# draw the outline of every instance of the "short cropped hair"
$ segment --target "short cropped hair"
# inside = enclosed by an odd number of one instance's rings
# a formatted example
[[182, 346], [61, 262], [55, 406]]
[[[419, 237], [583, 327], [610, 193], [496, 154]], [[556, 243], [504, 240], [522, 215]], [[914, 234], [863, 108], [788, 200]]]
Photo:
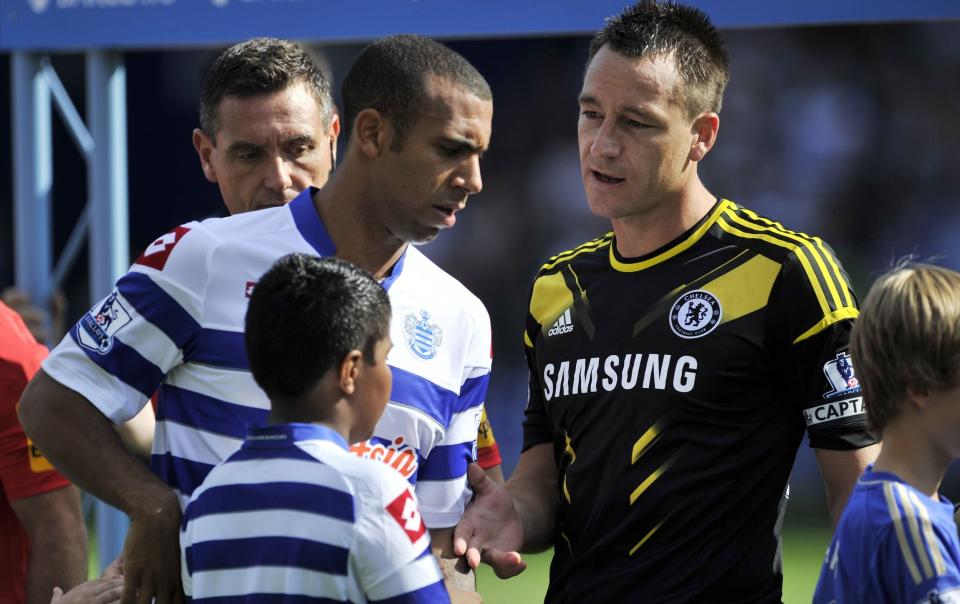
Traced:
[[274, 402], [278, 398], [294, 400], [309, 392], [330, 369], [336, 367], [351, 350], [361, 350], [367, 363], [374, 364], [374, 345], [389, 334], [390, 304], [386, 291], [369, 273], [346, 261], [331, 257], [323, 258], [297, 253], [278, 259], [254, 286], [245, 320], [245, 343], [251, 371], [256, 382]]
[[365, 109], [372, 108], [389, 117], [393, 124], [396, 136], [391, 146], [392, 151], [401, 150], [408, 132], [416, 122], [417, 116], [428, 102], [427, 87], [432, 77], [446, 80], [468, 91], [482, 100], [492, 101], [492, 91], [483, 76], [461, 55], [440, 43], [424, 36], [407, 34], [386, 36], [371, 43], [357, 57], [342, 83], [343, 117], [348, 138], [357, 115]]
[[329, 125], [334, 113], [331, 85], [308, 52], [296, 44], [282, 39], [258, 37], [231, 46], [218, 55], [208, 67], [202, 80], [200, 108], [200, 128], [215, 143], [215, 136], [219, 126], [218, 108], [223, 98], [227, 96], [247, 97], [275, 94], [296, 83], [305, 83], [316, 100], [321, 111], [325, 127]]
[[865, 300], [851, 335], [851, 352], [855, 369], [863, 390], [868, 419], [873, 429], [880, 432], [901, 412], [908, 398], [908, 389], [918, 392], [940, 392], [954, 388], [960, 383], [960, 273], [941, 267], [925, 264], [903, 263], [876, 280]]
[[603, 46], [609, 45], [611, 49], [626, 57], [635, 58], [657, 55], [672, 59], [683, 84], [682, 92], [689, 114], [693, 116], [706, 112], [717, 112], [721, 110], [723, 94], [729, 79], [729, 56], [722, 36], [712, 25], [708, 16], [699, 9], [662, 0], [640, 0], [620, 14], [607, 19], [605, 27], [595, 34], [590, 44], [588, 65]]

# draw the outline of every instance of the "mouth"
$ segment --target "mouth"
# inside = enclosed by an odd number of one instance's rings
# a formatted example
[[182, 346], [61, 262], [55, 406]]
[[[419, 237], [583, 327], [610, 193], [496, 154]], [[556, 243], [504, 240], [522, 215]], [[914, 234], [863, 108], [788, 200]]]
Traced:
[[448, 228], [453, 226], [456, 221], [456, 213], [464, 209], [465, 204], [460, 203], [455, 205], [435, 205], [431, 206], [440, 214], [442, 224]]
[[590, 171], [592, 178], [602, 184], [614, 186], [622, 183], [627, 179], [616, 177], [606, 173], [591, 169]]

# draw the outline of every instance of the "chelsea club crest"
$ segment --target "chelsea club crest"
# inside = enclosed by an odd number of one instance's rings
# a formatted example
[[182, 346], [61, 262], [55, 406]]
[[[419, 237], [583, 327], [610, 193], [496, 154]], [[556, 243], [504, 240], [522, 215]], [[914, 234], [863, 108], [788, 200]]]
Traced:
[[439, 325], [430, 321], [430, 315], [426, 310], [421, 310], [418, 317], [412, 313], [405, 315], [403, 326], [406, 342], [411, 351], [420, 358], [427, 360], [434, 358], [443, 338], [442, 330]]
[[722, 309], [719, 299], [713, 294], [705, 290], [694, 290], [683, 295], [674, 302], [669, 314], [670, 329], [678, 336], [685, 339], [699, 338], [713, 331], [719, 323], [722, 317]]

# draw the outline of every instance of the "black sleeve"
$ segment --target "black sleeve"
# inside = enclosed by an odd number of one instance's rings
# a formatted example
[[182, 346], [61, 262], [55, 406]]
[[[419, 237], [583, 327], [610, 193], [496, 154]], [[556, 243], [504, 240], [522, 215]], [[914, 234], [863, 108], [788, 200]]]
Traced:
[[846, 274], [828, 246], [817, 239], [815, 248], [797, 248], [786, 260], [771, 296], [771, 344], [780, 362], [789, 412], [802, 413], [812, 448], [839, 450], [857, 449], [878, 442], [869, 431], [861, 390], [848, 349], [850, 335], [858, 305]]

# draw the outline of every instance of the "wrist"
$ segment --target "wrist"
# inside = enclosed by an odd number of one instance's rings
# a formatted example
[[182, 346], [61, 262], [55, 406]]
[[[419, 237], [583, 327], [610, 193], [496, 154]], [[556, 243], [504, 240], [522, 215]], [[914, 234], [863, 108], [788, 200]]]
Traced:
[[143, 494], [132, 505], [128, 512], [131, 522], [140, 521], [152, 524], [165, 521], [179, 525], [181, 517], [181, 510], [179, 500], [174, 491], [165, 485], [161, 488], [151, 489]]

